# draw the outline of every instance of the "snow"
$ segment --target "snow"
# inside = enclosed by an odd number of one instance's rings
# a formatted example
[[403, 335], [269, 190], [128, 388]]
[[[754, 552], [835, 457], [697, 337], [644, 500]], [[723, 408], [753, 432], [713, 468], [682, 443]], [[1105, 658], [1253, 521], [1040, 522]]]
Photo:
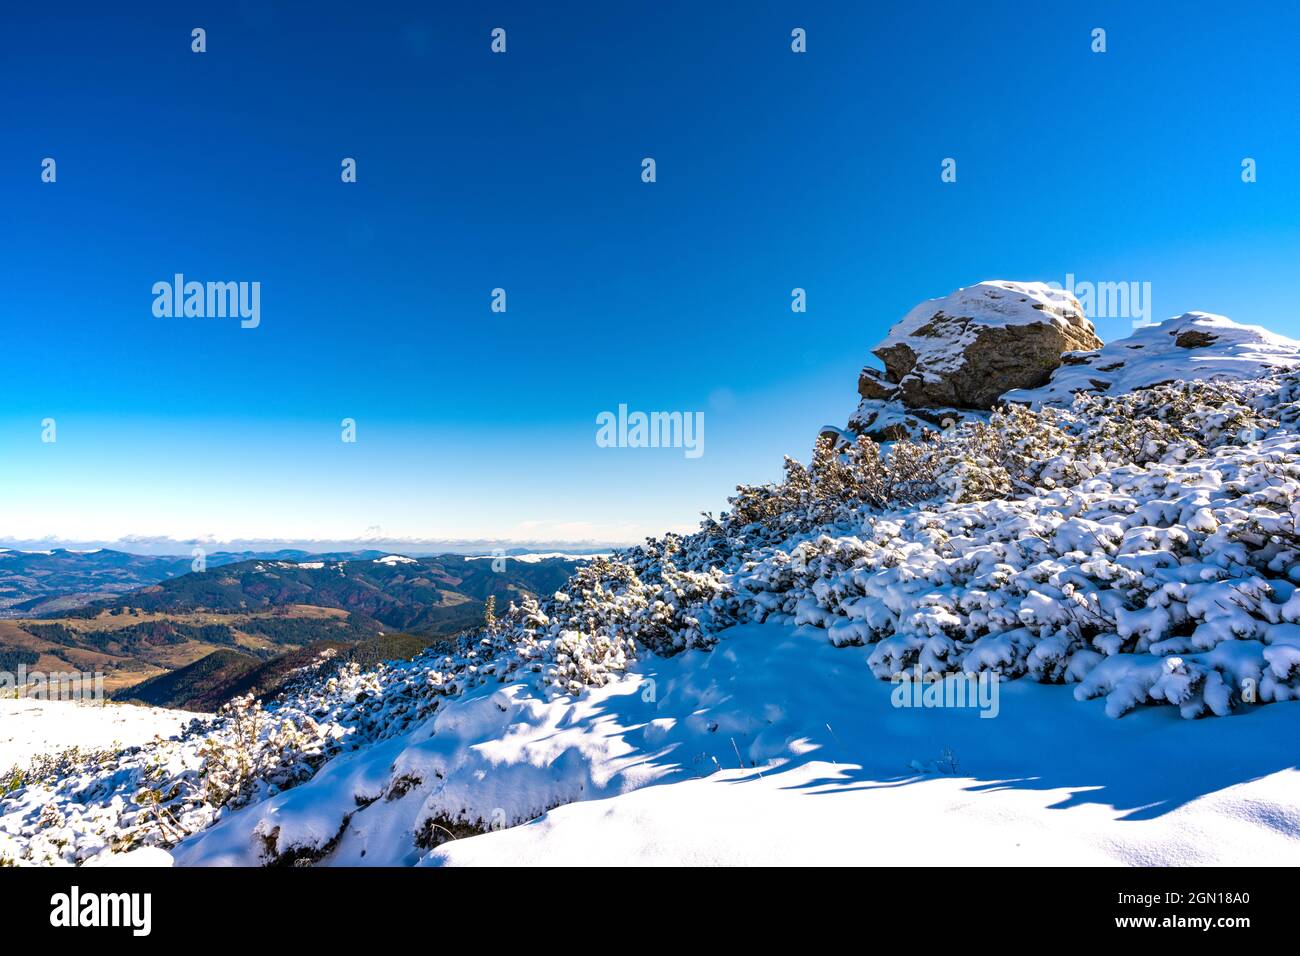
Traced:
[[87, 861], [84, 865], [94, 867], [111, 867], [115, 868], [136, 867], [170, 867], [174, 864], [171, 855], [164, 850], [154, 847], [143, 847], [136, 849], [118, 853], [103, 853]]
[[387, 565], [410, 564], [419, 563], [414, 559], [399, 555], [389, 555], [381, 558], [375, 559], [373, 563], [378, 563]]
[[[1300, 366], [1300, 343], [1260, 327], [1239, 324], [1223, 316], [1202, 312], [1190, 312], [1155, 325], [1140, 328], [1129, 337], [1112, 342], [1095, 351], [1067, 353], [1067, 362], [1056, 370], [1048, 384], [1038, 389], [1010, 391], [1003, 396], [1004, 401], [1023, 402], [1038, 407], [1044, 404], [1068, 405], [1076, 393], [1091, 391], [1118, 394], [1166, 382], [1197, 380], [1238, 380], [1256, 378], [1275, 368], [1288, 369]], [[1211, 338], [1207, 344], [1189, 348], [1191, 343]]]
[[[968, 422], [973, 423], [987, 420], [987, 412], [950, 408], [914, 409], [897, 399], [862, 399], [850, 419], [849, 426], [875, 435], [905, 435], [918, 438], [926, 431], [938, 432]], [[821, 434], [831, 433], [850, 443], [857, 438], [852, 430], [823, 426]]]
[[13, 766], [25, 766], [35, 755], [56, 752], [75, 746], [85, 749], [109, 747], [115, 743], [125, 746], [138, 746], [158, 736], [171, 737], [199, 715], [191, 712], [122, 704], [18, 698], [0, 700], [0, 773]]
[[[1235, 720], [1186, 722], [1166, 710], [1149, 709], [1118, 723], [1106, 717], [1101, 704], [1076, 705], [1064, 686], [1004, 682], [998, 718], [985, 721], [973, 709], [901, 709], [892, 705], [893, 687], [872, 677], [867, 648], [836, 649], [814, 628], [766, 624], [730, 628], [713, 652], [690, 651], [673, 658], [646, 658], [624, 676], [579, 698], [544, 698], [520, 685], [480, 688], [405, 736], [333, 760], [309, 783], [229, 816], [172, 851], [178, 865], [255, 865], [263, 861], [264, 836], [275, 833], [281, 847], [328, 847], [322, 865], [500, 864], [833, 864], [938, 861], [949, 863], [1291, 864], [1300, 863], [1300, 778], [1289, 742], [1300, 729], [1300, 703], [1257, 707]], [[474, 822], [489, 832], [445, 843], [430, 852], [415, 845], [414, 836], [427, 819]]]
[[[929, 369], [944, 369], [963, 364], [965, 348], [975, 339], [977, 327], [1009, 327], [1050, 323], [1062, 329], [1075, 328], [1084, 313], [1073, 293], [1038, 282], [1016, 282], [1001, 280], [986, 280], [939, 298], [928, 300], [916, 306], [891, 328], [889, 334], [876, 348], [877, 352], [904, 343], [917, 355], [917, 366]], [[915, 334], [939, 315], [963, 319], [964, 327], [961, 335], [946, 337]]]
[[[1160, 817], [1142, 818], [1103, 803], [1073, 803], [1086, 786], [1032, 787], [964, 777], [861, 779], [854, 768], [817, 762], [759, 780], [730, 770], [712, 779], [642, 790], [626, 796], [562, 807], [524, 826], [448, 843], [422, 860], [422, 865], [553, 866], [837, 866], [938, 864], [951, 866], [1168, 865], [1295, 865], [1300, 857], [1294, 838], [1298, 818], [1291, 792], [1300, 781], [1292, 770], [1203, 798]], [[1287, 828], [1280, 839], [1268, 815], [1277, 812]]]

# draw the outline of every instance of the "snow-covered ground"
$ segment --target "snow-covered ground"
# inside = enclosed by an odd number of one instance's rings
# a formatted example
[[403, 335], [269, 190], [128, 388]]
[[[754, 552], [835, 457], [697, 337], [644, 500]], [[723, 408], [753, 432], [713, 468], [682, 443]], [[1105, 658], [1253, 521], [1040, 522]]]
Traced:
[[1220, 315], [1202, 312], [1190, 312], [1137, 330], [1129, 337], [1112, 342], [1095, 351], [1068, 353], [1066, 362], [1054, 372], [1049, 383], [1041, 388], [1010, 391], [1003, 396], [1005, 401], [1025, 402], [1038, 407], [1046, 403], [1067, 404], [1080, 392], [1104, 392], [1119, 394], [1171, 381], [1204, 380], [1238, 380], [1256, 378], [1273, 369], [1290, 369], [1300, 366], [1300, 343], [1258, 326], [1242, 325]]
[[116, 743], [125, 747], [141, 745], [157, 736], [170, 737], [200, 715], [183, 711], [112, 703], [100, 704], [84, 702], [21, 698], [17, 699], [0, 699], [0, 773], [14, 766], [25, 767], [33, 756], [61, 751], [76, 746], [85, 749], [106, 748]]
[[[1147, 708], [1116, 722], [1105, 715], [1102, 701], [1074, 702], [1069, 687], [1018, 681], [1001, 684], [997, 717], [984, 719], [976, 709], [895, 708], [895, 687], [872, 676], [868, 648], [835, 649], [818, 628], [744, 624], [725, 633], [714, 651], [644, 659], [633, 672], [578, 699], [541, 700], [519, 685], [480, 688], [407, 736], [335, 760], [307, 784], [226, 818], [173, 851], [179, 865], [259, 864], [271, 833], [282, 845], [323, 847], [342, 834], [320, 862], [329, 865], [491, 864], [725, 864], [860, 863], [1300, 864], [1300, 782], [1293, 742], [1300, 730], [1300, 702], [1259, 706], [1228, 720], [1185, 721], [1171, 708]], [[414, 842], [423, 819], [512, 819], [564, 803], [529, 824], [452, 841], [427, 853]]]

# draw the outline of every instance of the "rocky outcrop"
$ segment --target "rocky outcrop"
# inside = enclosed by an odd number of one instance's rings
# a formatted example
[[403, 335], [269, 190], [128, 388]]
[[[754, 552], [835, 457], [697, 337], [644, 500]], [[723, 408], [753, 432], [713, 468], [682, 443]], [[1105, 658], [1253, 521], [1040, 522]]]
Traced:
[[989, 409], [1007, 390], [1043, 386], [1060, 363], [1063, 352], [1101, 348], [1102, 344], [1073, 294], [1039, 283], [987, 281], [919, 305], [892, 328], [886, 340], [873, 351], [885, 365], [884, 375], [865, 369], [858, 387], [863, 399], [883, 400], [897, 397], [911, 408], [944, 408]]
[[899, 438], [926, 429], [938, 430], [988, 411], [1009, 390], [1043, 387], [1062, 363], [1063, 354], [1100, 349], [1102, 344], [1073, 294], [1040, 283], [986, 281], [914, 307], [873, 351], [884, 363], [884, 371], [864, 367], [857, 384], [861, 402], [848, 427], [854, 432], [882, 440]]
[[1038, 406], [1046, 404], [1068, 405], [1079, 392], [1118, 394], [1169, 382], [1210, 379], [1231, 380], [1259, 377], [1274, 368], [1287, 369], [1300, 367], [1300, 343], [1260, 327], [1239, 324], [1223, 316], [1202, 312], [1190, 312], [1157, 324], [1137, 329], [1133, 335], [1091, 351], [1066, 354], [1063, 364], [1043, 387], [1008, 391], [1002, 400]]
[[925, 431], [939, 432], [965, 421], [975, 420], [986, 417], [985, 413], [953, 408], [909, 408], [899, 400], [862, 400], [850, 421], [847, 432], [827, 425], [821, 430], [823, 435], [834, 433], [846, 438], [862, 434], [877, 441], [889, 441], [910, 437], [918, 437]]
[[919, 436], [925, 430], [940, 431], [964, 421], [983, 419], [995, 404], [1069, 405], [1080, 392], [1118, 394], [1174, 381], [1255, 378], [1273, 369], [1300, 368], [1300, 342], [1214, 314], [1194, 311], [1135, 331], [1130, 337], [1103, 345], [1072, 294], [1040, 283], [988, 281], [918, 305], [893, 327], [875, 352], [885, 369], [864, 368], [858, 380], [859, 405], [845, 430], [827, 425], [821, 432], [841, 442], [862, 434], [879, 441]]

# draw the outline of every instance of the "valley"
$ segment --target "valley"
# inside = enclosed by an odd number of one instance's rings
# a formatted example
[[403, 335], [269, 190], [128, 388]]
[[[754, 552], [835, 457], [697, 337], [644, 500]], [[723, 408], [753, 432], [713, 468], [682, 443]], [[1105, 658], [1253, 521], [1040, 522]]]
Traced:
[[[179, 575], [114, 595], [90, 594], [87, 602], [63, 611], [0, 620], [0, 669], [58, 673], [72, 670], [103, 673], [105, 691], [114, 699], [211, 712], [236, 695], [273, 693], [293, 671], [328, 658], [371, 664], [387, 659], [405, 659], [482, 623], [489, 596], [501, 610], [525, 596], [546, 596], [563, 584], [579, 561], [565, 556], [497, 562], [449, 556], [416, 559], [379, 553], [379, 557], [316, 556], [316, 560], [250, 559]], [[77, 575], [75, 551], [60, 558], [63, 575]], [[189, 561], [178, 557], [147, 566], [157, 570], [171, 561]], [[104, 559], [87, 556], [85, 564], [102, 564]]]

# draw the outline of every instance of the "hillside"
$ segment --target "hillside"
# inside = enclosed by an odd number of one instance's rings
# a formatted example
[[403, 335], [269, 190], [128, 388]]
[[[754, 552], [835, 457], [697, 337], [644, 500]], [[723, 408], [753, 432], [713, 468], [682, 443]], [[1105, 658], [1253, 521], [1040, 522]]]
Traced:
[[218, 650], [186, 666], [117, 691], [113, 696], [119, 701], [212, 714], [229, 701], [248, 695], [261, 700], [272, 697], [305, 670], [351, 663], [372, 667], [382, 662], [408, 660], [430, 647], [430, 640], [405, 634], [382, 634], [359, 641], [318, 640], [265, 660], [231, 650]]
[[[440, 864], [526, 861], [763, 862], [779, 851], [805, 862], [1046, 862], [1192, 864], [1300, 862], [1300, 802], [1292, 743], [1300, 723], [1300, 373], [1284, 363], [1226, 376], [1177, 343], [1165, 362], [1172, 380], [1127, 390], [1118, 378], [1103, 392], [979, 409], [940, 431], [896, 434], [886, 449], [852, 427], [822, 434], [808, 464], [788, 458], [782, 481], [738, 488], [727, 510], [688, 535], [671, 534], [581, 565], [552, 595], [517, 599], [499, 621], [407, 660], [307, 673], [258, 706], [244, 701], [176, 738], [31, 781], [0, 800], [0, 853], [20, 863], [82, 862], [104, 855], [107, 845], [166, 847], [178, 864]], [[898, 393], [875, 401], [925, 409], [979, 380], [979, 332], [945, 312], [952, 347], [927, 350], [926, 393], [906, 389], [896, 366]], [[1009, 306], [1028, 335], [1083, 334], [1076, 304], [1052, 298], [1059, 315], [1037, 319], [1000, 300], [986, 327]], [[1060, 371], [1044, 367], [1041, 346], [1017, 369], [1001, 336], [997, 373], [1016, 388], [1044, 388]], [[139, 821], [144, 786], [165, 795], [168, 826]], [[996, 282], [963, 303], [1036, 293], [1028, 284]], [[944, 309], [930, 303], [887, 342], [906, 341]]]
[[262, 662], [315, 641], [328, 640], [350, 643], [374, 638], [384, 630], [377, 622], [332, 608], [291, 605], [245, 614], [230, 614], [201, 611], [185, 614], [144, 613], [129, 607], [101, 610], [93, 617], [83, 614], [74, 617], [0, 621], [0, 655], [42, 672], [92, 671], [105, 674], [107, 689], [112, 693], [175, 669], [185, 667], [218, 650], [232, 650]]
[[127, 690], [117, 692], [116, 699], [158, 707], [211, 712], [233, 697], [229, 690], [232, 685], [260, 666], [256, 658], [231, 650], [218, 650], [185, 667], [151, 678]]

